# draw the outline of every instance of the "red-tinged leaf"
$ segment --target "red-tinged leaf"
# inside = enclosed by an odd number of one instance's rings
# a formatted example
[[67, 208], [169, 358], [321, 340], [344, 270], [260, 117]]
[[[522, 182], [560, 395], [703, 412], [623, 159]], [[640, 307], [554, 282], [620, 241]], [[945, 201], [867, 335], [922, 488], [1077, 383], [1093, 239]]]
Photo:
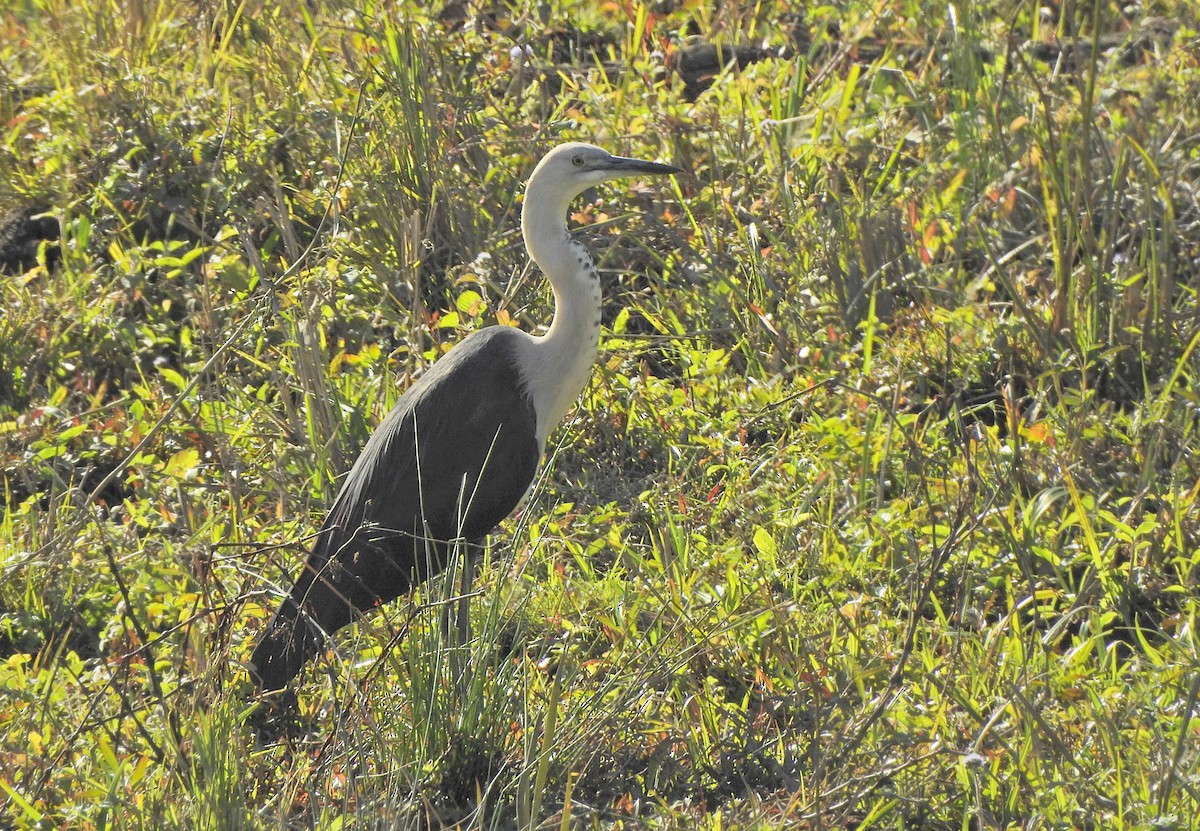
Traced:
[[939, 237], [940, 227], [936, 220], [926, 224], [919, 247], [919, 255], [923, 264], [929, 264], [933, 258], [932, 251], [936, 246]]
[[1017, 196], [1017, 190], [1014, 188], [1009, 188], [1004, 197], [1002, 212], [1002, 217], [1007, 217], [1011, 215], [1014, 210]]
[[1051, 448], [1055, 446], [1055, 437], [1051, 428], [1046, 422], [1037, 422], [1023, 429], [1022, 431], [1026, 438], [1031, 442], [1044, 445]]

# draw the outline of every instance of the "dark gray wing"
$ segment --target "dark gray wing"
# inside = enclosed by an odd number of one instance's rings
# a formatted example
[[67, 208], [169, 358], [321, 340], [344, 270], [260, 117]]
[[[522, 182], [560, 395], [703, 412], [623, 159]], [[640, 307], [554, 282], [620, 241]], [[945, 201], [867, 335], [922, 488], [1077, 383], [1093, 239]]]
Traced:
[[516, 508], [535, 475], [539, 459], [535, 411], [516, 366], [514, 343], [524, 334], [506, 327], [490, 327], [467, 338], [442, 358], [406, 392], [371, 437], [344, 482], [302, 573], [251, 657], [263, 689], [281, 689], [320, 646], [322, 634], [336, 631], [362, 612], [405, 593], [417, 582], [444, 568], [449, 546], [455, 540], [477, 542]]

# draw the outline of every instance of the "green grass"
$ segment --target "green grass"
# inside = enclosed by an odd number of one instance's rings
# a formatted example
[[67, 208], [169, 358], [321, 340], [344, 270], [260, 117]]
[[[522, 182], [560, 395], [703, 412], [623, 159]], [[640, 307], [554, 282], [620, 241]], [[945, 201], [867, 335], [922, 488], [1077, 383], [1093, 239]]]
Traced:
[[[467, 4], [471, 25], [456, 29], [416, 3], [261, 4], [27, 0], [0, 7], [0, 210], [40, 201], [63, 221], [62, 266], [0, 276], [0, 469], [0, 828], [649, 828], [1192, 829], [1200, 812], [1200, 436], [1197, 429], [1200, 78], [1192, 4], [968, 5], [844, 2], [788, 18], [789, 4]], [[517, 233], [522, 182], [546, 148], [572, 138], [687, 168], [674, 182], [605, 187], [576, 204], [573, 222], [597, 254], [608, 300], [602, 357], [525, 510], [495, 533], [471, 602], [473, 640], [458, 644], [442, 623], [449, 589], [437, 580], [346, 632], [301, 677], [298, 720], [284, 737], [262, 732], [243, 663], [357, 450], [412, 377], [470, 330], [499, 321], [544, 326], [553, 308]], [[695, 40], [789, 46], [789, 55], [722, 74], [693, 102], [667, 63]]]

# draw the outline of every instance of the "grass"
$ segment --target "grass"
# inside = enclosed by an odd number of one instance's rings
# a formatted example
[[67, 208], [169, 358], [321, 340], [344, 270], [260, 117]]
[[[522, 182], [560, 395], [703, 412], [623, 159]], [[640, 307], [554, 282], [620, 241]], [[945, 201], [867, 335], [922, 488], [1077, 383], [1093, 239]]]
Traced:
[[[0, 828], [651, 828], [1192, 829], [1198, 817], [1200, 497], [1196, 403], [1200, 219], [1195, 180], [1200, 93], [1196, 12], [1189, 3], [945, 5], [851, 0], [788, 17], [789, 4], [467, 4], [464, 27], [414, 3], [254, 4], [30, 0], [0, 9], [0, 209], [41, 204], [62, 221], [61, 264], [0, 276], [5, 312], [0, 318]], [[283, 737], [261, 732], [243, 663], [357, 450], [412, 377], [469, 331], [499, 320], [537, 329], [553, 310], [517, 234], [521, 184], [545, 148], [571, 138], [686, 167], [673, 184], [606, 187], [576, 203], [573, 223], [597, 254], [609, 307], [596, 377], [553, 444], [532, 501], [494, 536], [471, 600], [474, 639], [458, 644], [441, 622], [450, 589], [436, 581], [343, 634], [302, 676], [297, 721]], [[720, 73], [691, 101], [670, 55], [697, 41], [768, 44], [788, 55]]]

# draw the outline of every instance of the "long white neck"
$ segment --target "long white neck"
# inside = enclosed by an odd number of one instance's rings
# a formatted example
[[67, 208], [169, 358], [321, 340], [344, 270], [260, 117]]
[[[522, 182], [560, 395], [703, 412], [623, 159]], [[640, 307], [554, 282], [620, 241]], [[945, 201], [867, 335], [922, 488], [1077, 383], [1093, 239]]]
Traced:
[[585, 247], [569, 236], [566, 223], [567, 210], [575, 194], [544, 186], [536, 172], [527, 187], [522, 214], [523, 238], [531, 257], [551, 283], [555, 304], [554, 318], [546, 334], [530, 340], [524, 363], [527, 389], [532, 395], [537, 416], [537, 437], [541, 447], [585, 387], [598, 352], [602, 304], [600, 283], [595, 267]]

